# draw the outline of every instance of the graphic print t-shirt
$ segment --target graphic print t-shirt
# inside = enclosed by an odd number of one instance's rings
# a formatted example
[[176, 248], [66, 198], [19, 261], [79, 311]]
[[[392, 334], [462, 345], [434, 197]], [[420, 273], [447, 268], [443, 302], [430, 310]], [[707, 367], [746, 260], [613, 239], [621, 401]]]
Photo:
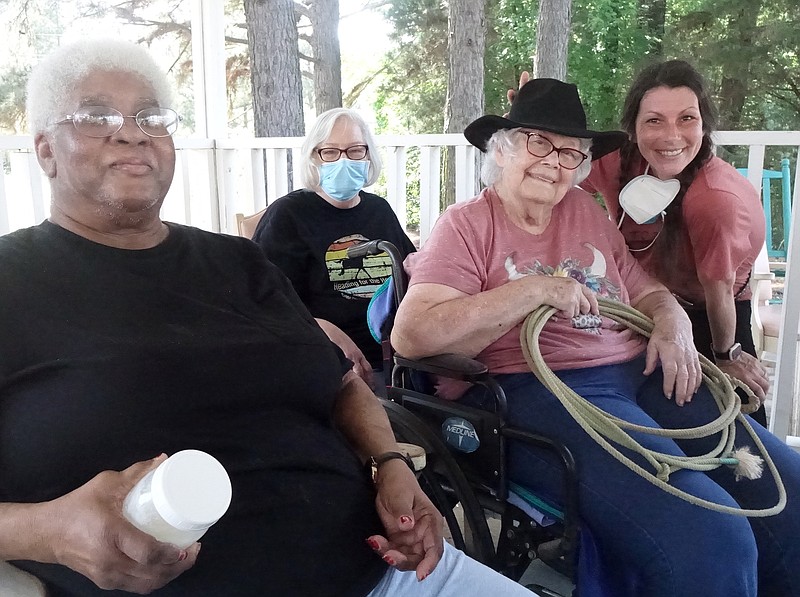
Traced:
[[314, 192], [304, 189], [290, 193], [271, 204], [257, 227], [253, 240], [261, 246], [267, 257], [287, 275], [298, 294], [313, 316], [330, 321], [347, 333], [374, 367], [381, 366], [381, 346], [372, 338], [367, 324], [366, 310], [373, 293], [391, 274], [391, 262], [387, 254], [348, 259], [346, 253], [348, 247], [368, 240], [383, 239], [395, 244], [403, 257], [415, 250], [388, 203], [379, 196], [361, 191], [359, 204], [349, 209], [336, 208]]
[[[521, 276], [540, 275], [572, 277], [604, 297], [627, 303], [635, 301], [644, 290], [649, 278], [628, 251], [623, 238], [590, 195], [578, 189], [571, 190], [554, 208], [550, 224], [542, 234], [534, 235], [517, 227], [506, 215], [499, 197], [490, 187], [472, 201], [451, 206], [440, 218], [422, 250], [406, 259], [405, 266], [411, 277], [410, 284], [429, 283], [444, 284], [470, 295], [501, 286]], [[645, 345], [643, 338], [607, 318], [601, 318], [599, 327], [588, 317], [571, 321], [551, 319], [540, 333], [539, 344], [543, 357], [552, 370], [580, 368], [624, 362], [641, 353]], [[520, 323], [475, 357], [497, 373], [525, 372], [530, 370], [520, 348]]]

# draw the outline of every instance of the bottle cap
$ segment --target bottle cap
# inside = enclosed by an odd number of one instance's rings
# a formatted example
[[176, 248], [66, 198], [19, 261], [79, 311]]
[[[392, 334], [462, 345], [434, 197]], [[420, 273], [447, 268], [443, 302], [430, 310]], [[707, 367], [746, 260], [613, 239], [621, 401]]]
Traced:
[[216, 522], [228, 510], [232, 492], [230, 480], [224, 468], [215, 458], [204, 452], [196, 450], [185, 450], [174, 453], [155, 470], [151, 486], [153, 504], [161, 517], [172, 526], [181, 530], [204, 530]]

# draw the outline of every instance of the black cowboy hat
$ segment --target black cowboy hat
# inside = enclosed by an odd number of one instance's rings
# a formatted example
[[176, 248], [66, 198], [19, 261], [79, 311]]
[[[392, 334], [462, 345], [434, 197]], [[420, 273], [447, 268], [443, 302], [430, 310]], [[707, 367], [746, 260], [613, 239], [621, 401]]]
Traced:
[[569, 137], [592, 139], [591, 153], [594, 160], [620, 147], [628, 138], [627, 134], [621, 131], [596, 132], [586, 129], [586, 117], [576, 86], [554, 79], [540, 78], [531, 80], [518, 90], [507, 118], [493, 115], [487, 115], [479, 118], [466, 127], [464, 134], [469, 142], [484, 152], [491, 136], [500, 129], [527, 128], [557, 133]]

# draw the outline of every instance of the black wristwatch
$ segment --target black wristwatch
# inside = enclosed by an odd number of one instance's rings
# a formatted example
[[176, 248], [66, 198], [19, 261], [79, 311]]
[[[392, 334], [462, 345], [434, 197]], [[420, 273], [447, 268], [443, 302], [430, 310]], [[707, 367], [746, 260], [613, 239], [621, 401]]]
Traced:
[[717, 352], [714, 348], [712, 343], [711, 348], [714, 358], [715, 362], [724, 361], [735, 361], [741, 356], [742, 352], [742, 348], [740, 343], [736, 342], [727, 350], [722, 352]]

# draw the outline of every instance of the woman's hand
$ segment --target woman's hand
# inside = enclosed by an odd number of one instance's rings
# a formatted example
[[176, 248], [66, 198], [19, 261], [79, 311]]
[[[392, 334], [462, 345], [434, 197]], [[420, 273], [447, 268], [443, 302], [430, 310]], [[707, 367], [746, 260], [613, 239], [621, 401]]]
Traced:
[[386, 531], [386, 536], [375, 535], [368, 538], [367, 542], [388, 564], [402, 570], [415, 570], [418, 580], [423, 580], [435, 569], [443, 552], [442, 516], [421, 489], [413, 473], [403, 460], [396, 459], [385, 462], [379, 469], [376, 484], [377, 491], [376, 508]]
[[353, 362], [353, 371], [362, 379], [366, 382], [370, 389], [374, 390], [374, 380], [371, 365], [360, 350], [348, 335], [337, 326], [326, 320], [317, 318], [316, 320], [318, 324], [332, 342], [338, 346], [349, 360]]
[[663, 388], [666, 398], [672, 398], [673, 392], [677, 404], [681, 406], [690, 401], [702, 381], [702, 373], [697, 352], [693, 342], [690, 323], [679, 318], [662, 318], [654, 328], [647, 346], [646, 366], [644, 374], [648, 375], [654, 371], [660, 362], [663, 374]]
[[570, 319], [578, 315], [591, 313], [599, 316], [599, 307], [595, 293], [586, 286], [569, 277], [549, 276], [529, 276], [524, 279], [537, 286], [541, 294], [540, 299], [542, 304], [549, 305], [559, 309], [555, 316]]
[[633, 306], [653, 320], [654, 327], [647, 346], [645, 375], [651, 374], [660, 363], [663, 374], [663, 389], [665, 396], [670, 400], [674, 394], [677, 405], [681, 406], [690, 401], [702, 382], [702, 372], [697, 351], [694, 345], [691, 323], [686, 313], [680, 306], [670, 292], [659, 283], [653, 282], [653, 290], [641, 297]]
[[759, 360], [751, 355], [743, 352], [738, 359], [731, 361], [720, 360], [716, 366], [725, 373], [739, 380], [749, 387], [755, 395], [758, 400], [758, 406], [764, 403], [769, 386], [769, 381], [766, 370]]
[[198, 543], [184, 550], [157, 540], [133, 527], [122, 515], [122, 502], [136, 482], [166, 457], [162, 456], [153, 460], [137, 463], [121, 472], [104, 471], [77, 489], [55, 500], [41, 504], [41, 510], [36, 522], [42, 529], [42, 548], [50, 552], [41, 560], [62, 564], [86, 576], [102, 589], [118, 589], [140, 594], [147, 594], [163, 586], [193, 566], [200, 548]]
[[[530, 79], [530, 75], [528, 71], [522, 71], [519, 80], [518, 89], [521, 89]], [[516, 96], [517, 90], [513, 89], [508, 89], [507, 94], [507, 99], [510, 105], [513, 102]], [[507, 114], [503, 115], [507, 117]]]

